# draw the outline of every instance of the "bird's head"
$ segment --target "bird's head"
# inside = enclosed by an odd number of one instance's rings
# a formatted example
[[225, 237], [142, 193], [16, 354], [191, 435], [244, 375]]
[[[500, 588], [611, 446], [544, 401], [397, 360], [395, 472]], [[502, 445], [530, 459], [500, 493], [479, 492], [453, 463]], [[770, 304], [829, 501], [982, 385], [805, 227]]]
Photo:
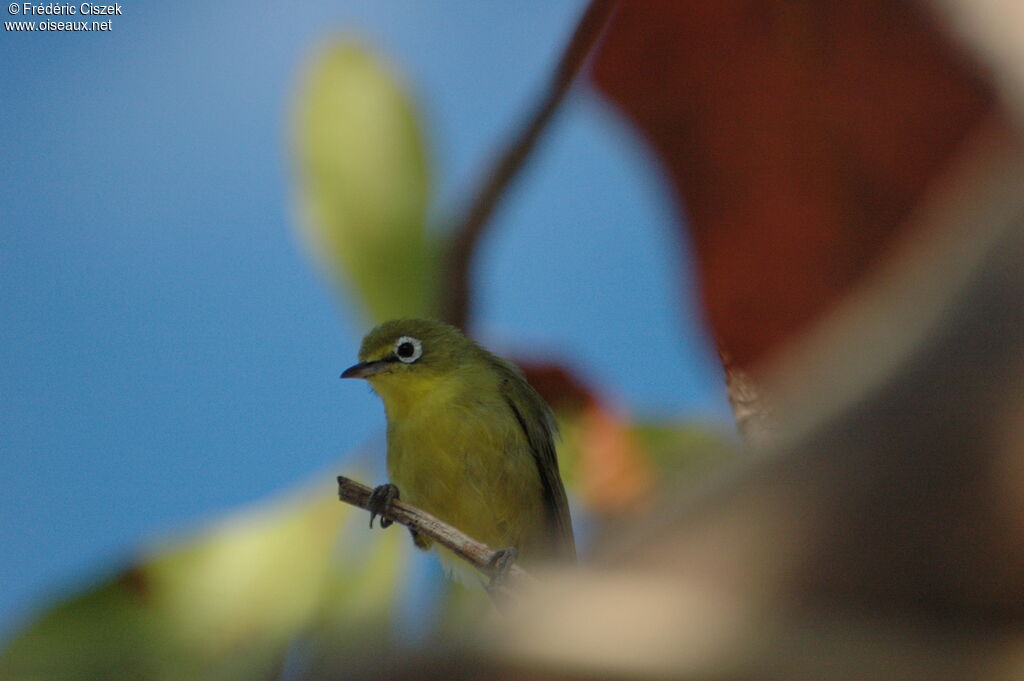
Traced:
[[478, 360], [479, 348], [454, 327], [440, 321], [421, 319], [400, 319], [386, 322], [372, 330], [363, 340], [359, 353], [359, 363], [347, 369], [341, 374], [342, 378], [366, 378], [386, 402], [435, 388], [444, 378], [452, 376], [459, 368]]

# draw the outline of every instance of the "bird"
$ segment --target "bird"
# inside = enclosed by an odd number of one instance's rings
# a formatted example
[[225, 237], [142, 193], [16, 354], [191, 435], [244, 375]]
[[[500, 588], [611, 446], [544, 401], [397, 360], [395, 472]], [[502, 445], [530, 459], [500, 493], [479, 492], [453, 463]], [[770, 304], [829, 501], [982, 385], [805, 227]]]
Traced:
[[[490, 562], [492, 587], [516, 561], [528, 566], [544, 562], [575, 561], [576, 554], [571, 517], [556, 455], [557, 424], [549, 406], [513, 363], [489, 352], [453, 326], [434, 319], [397, 319], [380, 324], [364, 337], [358, 355], [359, 362], [342, 372], [341, 378], [365, 378], [383, 402], [386, 418], [388, 483], [375, 488], [371, 497], [371, 528], [375, 514], [381, 516], [381, 527], [387, 527], [386, 510], [392, 499], [400, 498], [497, 550]], [[451, 551], [439, 546], [438, 553], [447, 573], [458, 581], [471, 582], [473, 572]], [[433, 541], [412, 530], [413, 540], [419, 549], [430, 550]]]

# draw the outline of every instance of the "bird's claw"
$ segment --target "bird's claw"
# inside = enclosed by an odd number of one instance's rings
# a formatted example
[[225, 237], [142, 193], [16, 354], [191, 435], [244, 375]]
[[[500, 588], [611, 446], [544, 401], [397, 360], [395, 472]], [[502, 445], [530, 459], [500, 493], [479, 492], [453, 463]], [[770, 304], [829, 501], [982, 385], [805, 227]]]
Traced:
[[378, 486], [372, 491], [368, 501], [368, 507], [371, 513], [369, 526], [372, 530], [374, 518], [380, 517], [379, 525], [382, 529], [389, 527], [394, 522], [385, 516], [393, 500], [400, 498], [399, 490], [397, 486], [390, 483], [382, 485]]
[[489, 592], [493, 592], [502, 585], [506, 578], [509, 571], [516, 561], [518, 556], [517, 550], [513, 547], [505, 547], [494, 552], [488, 562], [488, 570], [490, 574], [490, 580], [486, 588]]

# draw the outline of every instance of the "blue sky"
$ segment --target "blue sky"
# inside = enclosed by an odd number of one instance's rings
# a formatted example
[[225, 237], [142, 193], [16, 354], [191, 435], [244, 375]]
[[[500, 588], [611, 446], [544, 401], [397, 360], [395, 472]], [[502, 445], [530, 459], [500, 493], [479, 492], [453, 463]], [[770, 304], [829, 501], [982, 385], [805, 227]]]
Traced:
[[[433, 213], [439, 221], [461, 205], [490, 155], [535, 98], [584, 4], [580, 2], [299, 2], [253, 8], [251, 3], [146, 3], [128, 0], [109, 33], [12, 33], [0, 35], [0, 126], [0, 165], [0, 356], [2, 477], [0, 481], [0, 636], [47, 601], [125, 560], [154, 536], [184, 532], [243, 504], [257, 502], [327, 471], [348, 451], [382, 432], [383, 414], [372, 393], [336, 378], [354, 359], [365, 324], [312, 265], [294, 231], [286, 129], [296, 73], [317, 42], [331, 36], [358, 36], [396, 66], [419, 101], [430, 149], [435, 193]], [[696, 312], [692, 281], [673, 224], [678, 212], [638, 136], [597, 96], [582, 88], [571, 96], [539, 153], [495, 219], [477, 264], [478, 336], [498, 351], [562, 359], [634, 414], [669, 415], [728, 425], [728, 413], [719, 374]]]

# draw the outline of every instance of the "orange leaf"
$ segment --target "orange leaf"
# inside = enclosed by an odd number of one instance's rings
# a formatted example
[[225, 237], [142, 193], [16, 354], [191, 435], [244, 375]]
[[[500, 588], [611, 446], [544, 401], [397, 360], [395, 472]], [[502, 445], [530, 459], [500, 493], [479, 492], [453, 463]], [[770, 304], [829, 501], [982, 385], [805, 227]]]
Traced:
[[652, 487], [652, 476], [646, 452], [634, 436], [629, 421], [572, 372], [558, 365], [522, 363], [522, 367], [529, 381], [557, 412], [570, 431], [566, 436], [576, 447], [578, 478], [577, 490], [585, 504], [595, 512], [612, 513], [633, 508], [647, 497]]

